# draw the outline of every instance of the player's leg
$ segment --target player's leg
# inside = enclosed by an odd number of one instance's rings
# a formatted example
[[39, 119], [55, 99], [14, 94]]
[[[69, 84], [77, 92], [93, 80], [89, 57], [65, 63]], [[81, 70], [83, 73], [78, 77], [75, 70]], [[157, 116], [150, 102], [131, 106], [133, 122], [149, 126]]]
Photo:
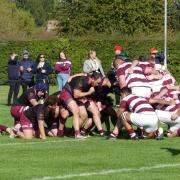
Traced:
[[128, 132], [129, 135], [131, 139], [136, 139], [134, 140], [138, 139], [138, 137], [135, 132], [131, 124], [132, 122], [134, 124], [132, 120], [132, 115], [135, 113], [131, 113], [126, 111], [126, 112], [123, 113], [121, 117], [122, 117], [122, 123], [125, 128]]
[[88, 114], [86, 109], [84, 105], [80, 105], [82, 106], [79, 106], [79, 111], [80, 117], [79, 122], [81, 128], [83, 124], [84, 124], [88, 117]]
[[62, 107], [60, 107], [59, 112], [60, 112], [59, 117], [59, 126], [57, 134], [57, 136], [62, 137], [64, 137], [65, 125], [67, 119], [70, 115], [69, 111], [66, 109]]
[[67, 106], [70, 112], [72, 113], [73, 117], [73, 125], [75, 133], [75, 137], [78, 136], [80, 136], [79, 121], [80, 116], [79, 115], [79, 109], [77, 103], [73, 100], [71, 100], [68, 104]]
[[93, 101], [92, 100], [87, 108], [87, 109], [91, 114], [92, 112], [92, 117], [95, 124], [98, 130], [100, 135], [104, 135], [104, 134], [100, 118], [100, 113], [97, 107]]

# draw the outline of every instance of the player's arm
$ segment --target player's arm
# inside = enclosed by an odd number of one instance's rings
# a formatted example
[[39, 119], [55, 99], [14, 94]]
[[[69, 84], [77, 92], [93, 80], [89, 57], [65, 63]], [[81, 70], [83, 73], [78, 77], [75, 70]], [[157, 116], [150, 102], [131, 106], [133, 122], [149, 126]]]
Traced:
[[42, 139], [46, 139], [45, 131], [43, 122], [44, 122], [42, 119], [40, 120], [38, 120], [38, 124], [40, 135], [41, 140]]
[[117, 116], [118, 118], [116, 124], [114, 128], [113, 133], [114, 134], [118, 135], [119, 134], [119, 130], [122, 128], [122, 124], [121, 117], [122, 113], [126, 110], [123, 108], [119, 108], [117, 112]]
[[90, 91], [84, 92], [80, 91], [82, 90], [75, 89], [73, 90], [74, 94], [74, 98], [76, 98], [76, 99], [88, 96], [94, 93], [95, 91], [94, 87], [92, 87], [88, 90]]
[[150, 98], [149, 101], [150, 104], [155, 104], [168, 105], [175, 105], [175, 101], [173, 100], [168, 101], [164, 99], [156, 98]]
[[127, 85], [125, 80], [125, 76], [124, 75], [120, 75], [118, 78], [120, 88], [126, 87]]
[[108, 86], [110, 88], [112, 85], [109, 79], [107, 78], [105, 78], [102, 84], [104, 86]]
[[33, 106], [39, 105], [38, 104], [38, 103], [36, 99], [31, 99], [30, 102], [32, 105]]
[[132, 74], [133, 72], [133, 68], [137, 66], [139, 64], [139, 60], [133, 60], [132, 64], [131, 65], [128, 69], [128, 73]]
[[118, 120], [120, 118], [123, 113], [124, 111], [125, 113], [125, 108], [119, 108], [117, 112], [117, 114]]
[[180, 116], [180, 108], [175, 112], [177, 113], [173, 113], [171, 116], [171, 120], [174, 121]]

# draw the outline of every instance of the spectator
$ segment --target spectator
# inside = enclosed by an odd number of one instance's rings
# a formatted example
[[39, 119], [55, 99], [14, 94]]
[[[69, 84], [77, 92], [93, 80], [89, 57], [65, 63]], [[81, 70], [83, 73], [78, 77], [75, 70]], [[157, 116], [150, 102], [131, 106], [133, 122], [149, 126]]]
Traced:
[[59, 58], [56, 63], [55, 66], [55, 70], [57, 74], [57, 78], [59, 89], [59, 91], [62, 91], [62, 89], [66, 83], [70, 75], [71, 71], [71, 62], [66, 56], [64, 52], [62, 51], [61, 53], [60, 51]]
[[19, 62], [21, 75], [20, 78], [21, 76], [21, 83], [23, 91], [24, 92], [28, 91], [27, 90], [27, 86], [30, 87], [32, 87], [34, 84], [33, 70], [32, 72], [34, 66], [34, 62], [29, 56], [29, 52], [27, 50], [23, 50], [22, 55], [23, 53], [23, 59]]
[[96, 51], [94, 50], [90, 50], [88, 54], [88, 58], [89, 59], [85, 60], [83, 68], [83, 71], [86, 73], [91, 73], [95, 71], [98, 72], [96, 71], [100, 72], [103, 77], [105, 77], [105, 75], [102, 67], [101, 62], [97, 57], [96, 55]]
[[15, 100], [16, 101], [19, 91], [20, 83], [19, 79], [20, 77], [20, 68], [18, 64], [18, 55], [14, 52], [10, 54], [10, 57], [8, 63], [8, 79], [10, 87], [9, 90], [7, 104], [9, 106], [11, 105], [12, 95], [13, 97], [13, 104]]
[[123, 53], [123, 48], [124, 50], [123, 46], [122, 46], [118, 44], [116, 46], [115, 44], [114, 50], [115, 56], [120, 55], [124, 54]]
[[40, 83], [41, 82], [46, 83], [48, 86], [48, 95], [49, 93], [49, 86], [50, 80], [48, 76], [51, 72], [52, 74], [52, 68], [50, 64], [46, 62], [44, 54], [39, 54], [36, 60], [33, 71], [34, 72], [36, 76], [35, 77], [36, 84]]
[[161, 63], [163, 63], [165, 58], [164, 53], [160, 52], [155, 48], [151, 48], [149, 49], [150, 53], [150, 63], [155, 64], [155, 68], [157, 69], [161, 69]]
[[127, 58], [127, 55], [124, 51], [124, 47], [118, 44], [116, 46], [115, 44], [114, 50], [115, 58], [116, 60], [119, 55], [122, 56], [126, 56]]

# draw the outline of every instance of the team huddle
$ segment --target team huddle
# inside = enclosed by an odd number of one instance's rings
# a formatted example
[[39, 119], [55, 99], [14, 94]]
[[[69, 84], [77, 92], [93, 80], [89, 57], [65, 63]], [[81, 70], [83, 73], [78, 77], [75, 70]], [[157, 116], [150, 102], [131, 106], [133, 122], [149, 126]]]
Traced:
[[[121, 132], [124, 127], [130, 138], [136, 140], [142, 138], [150, 138], [163, 139], [164, 132], [160, 125], [165, 123], [168, 127], [167, 137], [171, 137], [180, 136], [180, 86], [175, 85], [175, 80], [171, 74], [158, 62], [137, 60], [130, 61], [123, 55], [119, 55], [113, 62], [113, 67], [116, 71], [115, 78], [104, 77], [98, 70], [88, 74], [86, 73], [76, 74], [70, 77], [63, 88], [59, 91], [50, 95], [47, 94], [48, 86], [44, 83], [40, 83], [30, 88], [20, 96], [12, 106], [10, 112], [14, 120], [14, 126], [10, 128], [0, 124], [0, 131], [5, 131], [10, 134], [10, 137], [19, 137], [25, 139], [30, 139], [37, 138], [46, 139], [46, 136], [57, 137], [64, 137], [66, 134], [66, 123], [72, 116], [72, 126], [70, 134], [78, 139], [88, 138], [86, 137], [92, 130], [96, 131], [99, 136], [105, 136], [109, 139], [116, 139], [122, 136]], [[117, 111], [113, 106], [113, 100], [111, 96], [112, 92], [121, 97]], [[102, 124], [105, 122], [107, 131], [110, 131], [109, 119], [114, 127], [111, 133], [106, 134]]]

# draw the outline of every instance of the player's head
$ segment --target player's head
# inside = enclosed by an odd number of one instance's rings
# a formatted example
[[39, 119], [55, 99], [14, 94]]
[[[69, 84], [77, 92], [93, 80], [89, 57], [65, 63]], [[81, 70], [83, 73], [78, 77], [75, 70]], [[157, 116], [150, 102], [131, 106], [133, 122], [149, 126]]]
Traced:
[[45, 83], [39, 83], [36, 85], [35, 86], [36, 93], [38, 97], [44, 96], [47, 92], [48, 88], [48, 85]]
[[121, 95], [122, 98], [128, 96], [129, 94], [133, 94], [132, 93], [131, 89], [127, 87], [123, 87], [120, 91]]
[[58, 97], [54, 96], [48, 96], [45, 101], [44, 104], [45, 106], [50, 108], [50, 109], [54, 111], [56, 108], [59, 101]]
[[118, 67], [122, 64], [126, 62], [129, 62], [129, 60], [127, 56], [123, 55], [117, 55], [114, 61], [113, 60], [113, 64], [114, 68], [118, 69]]
[[100, 72], [93, 72], [90, 76], [91, 80], [91, 84], [92, 86], [96, 86], [101, 83], [103, 77], [102, 76]]

